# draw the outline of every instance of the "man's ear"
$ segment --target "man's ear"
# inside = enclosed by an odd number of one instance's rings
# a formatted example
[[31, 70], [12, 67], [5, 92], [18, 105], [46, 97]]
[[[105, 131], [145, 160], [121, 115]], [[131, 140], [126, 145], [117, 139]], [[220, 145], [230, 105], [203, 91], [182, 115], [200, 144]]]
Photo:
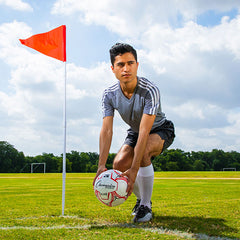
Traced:
[[114, 70], [114, 68], [111, 64], [111, 68], [113, 72]]

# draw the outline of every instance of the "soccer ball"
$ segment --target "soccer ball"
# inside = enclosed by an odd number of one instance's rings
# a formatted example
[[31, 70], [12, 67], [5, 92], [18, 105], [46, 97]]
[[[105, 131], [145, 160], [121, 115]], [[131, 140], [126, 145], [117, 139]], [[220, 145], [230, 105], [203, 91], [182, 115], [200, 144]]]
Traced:
[[128, 198], [126, 190], [127, 188], [128, 181], [126, 177], [124, 177], [120, 176], [121, 172], [120, 171], [111, 169], [103, 172], [97, 178], [94, 185], [94, 191], [96, 196], [99, 201], [106, 205], [111, 207], [119, 205], [126, 201], [127, 197]]

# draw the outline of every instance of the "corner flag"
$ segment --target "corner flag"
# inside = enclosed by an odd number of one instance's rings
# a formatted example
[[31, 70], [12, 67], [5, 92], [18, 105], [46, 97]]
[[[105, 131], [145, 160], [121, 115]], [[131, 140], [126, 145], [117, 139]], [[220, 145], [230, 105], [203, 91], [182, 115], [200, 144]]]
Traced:
[[63, 25], [59, 27], [52, 30], [48, 32], [34, 35], [26, 39], [19, 39], [22, 44], [34, 49], [48, 56], [55, 58], [64, 62], [66, 61], [66, 27], [67, 26]]
[[26, 39], [19, 39], [22, 44], [27, 46], [40, 52], [41, 53], [59, 60], [65, 62], [64, 95], [63, 115], [64, 129], [64, 133], [63, 156], [63, 160], [62, 183], [62, 215], [64, 215], [65, 199], [65, 193], [66, 171], [66, 27], [67, 26], [63, 25], [59, 27], [52, 30], [48, 32], [34, 35]]

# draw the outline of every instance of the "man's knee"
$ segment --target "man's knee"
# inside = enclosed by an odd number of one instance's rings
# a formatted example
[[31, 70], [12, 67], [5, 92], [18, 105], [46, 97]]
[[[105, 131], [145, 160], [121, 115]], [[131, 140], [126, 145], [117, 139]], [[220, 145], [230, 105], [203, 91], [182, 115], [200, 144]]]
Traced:
[[160, 137], [156, 134], [154, 135], [150, 135], [147, 145], [145, 149], [145, 150], [142, 161], [140, 166], [143, 167], [149, 166], [151, 163], [152, 156], [153, 158], [161, 153], [164, 141], [165, 140], [160, 139]]
[[132, 163], [133, 157], [133, 148], [127, 145], [124, 145], [117, 154], [114, 160], [113, 165], [113, 169], [116, 169], [122, 172], [123, 172], [130, 168]]
[[113, 169], [114, 169], [118, 170], [122, 172], [126, 171], [129, 167], [128, 164], [127, 165], [125, 161], [121, 161], [120, 158], [118, 161], [114, 161], [113, 164]]
[[151, 158], [152, 156], [149, 151], [146, 150], [145, 152], [142, 160], [140, 166], [143, 167], [149, 166], [151, 163]]

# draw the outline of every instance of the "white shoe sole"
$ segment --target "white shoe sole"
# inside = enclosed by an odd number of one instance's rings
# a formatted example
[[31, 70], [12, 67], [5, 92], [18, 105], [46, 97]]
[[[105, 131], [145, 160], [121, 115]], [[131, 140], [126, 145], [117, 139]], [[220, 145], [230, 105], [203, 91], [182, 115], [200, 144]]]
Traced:
[[151, 220], [152, 220], [152, 213], [147, 213], [143, 218], [135, 219], [134, 217], [134, 222], [147, 222]]

